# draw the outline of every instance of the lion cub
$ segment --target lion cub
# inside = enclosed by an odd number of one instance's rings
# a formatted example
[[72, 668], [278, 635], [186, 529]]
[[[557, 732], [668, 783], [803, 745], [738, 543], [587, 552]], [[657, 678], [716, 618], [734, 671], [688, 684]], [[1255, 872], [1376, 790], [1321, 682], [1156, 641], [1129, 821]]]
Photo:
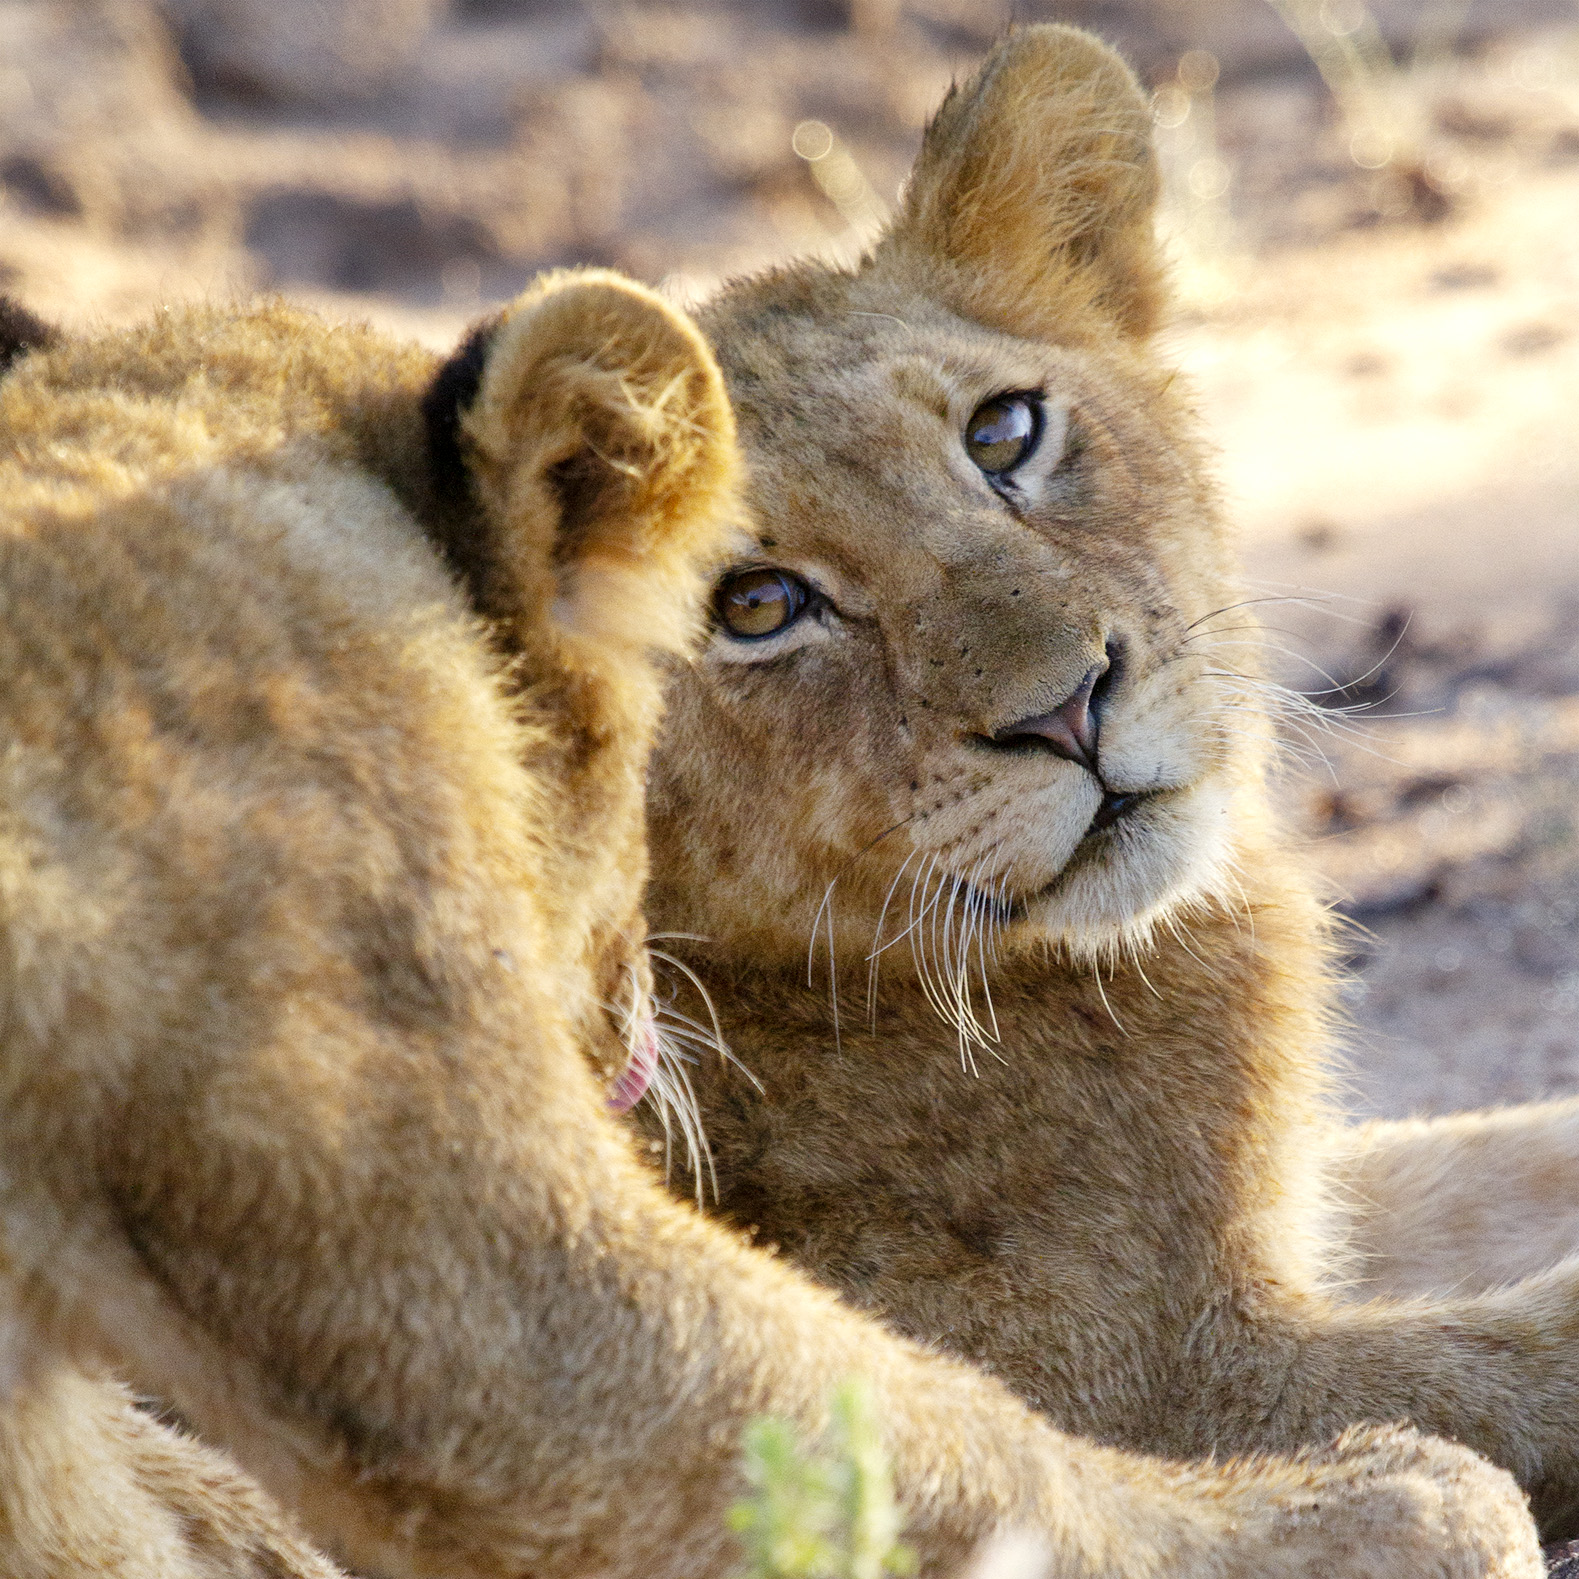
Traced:
[[[548, 279], [470, 341], [452, 364], [276, 305], [163, 313], [139, 330], [55, 344], [13, 314], [0, 325], [0, 637], [0, 1570], [7, 1578], [329, 1579], [333, 1556], [368, 1574], [561, 1579], [725, 1579], [738, 1565], [727, 1526], [743, 1425], [768, 1410], [815, 1434], [842, 1378], [868, 1379], [926, 1574], [948, 1574], [995, 1529], [1036, 1531], [1063, 1576], [1535, 1575], [1534, 1537], [1511, 1480], [1465, 1451], [1399, 1429], [1367, 1432], [1301, 1457], [1220, 1468], [1171, 1466], [1065, 1438], [990, 1379], [903, 1341], [664, 1193], [607, 1107], [633, 1096], [627, 1059], [647, 1045], [642, 788], [665, 658], [684, 652], [734, 513], [732, 424], [716, 365], [692, 325], [641, 287], [594, 273]], [[114, 1376], [171, 1401], [211, 1447], [134, 1408]]]
[[[1244, 630], [1251, 617], [1217, 508], [1189, 395], [1154, 344], [1168, 304], [1153, 215], [1157, 184], [1146, 98], [1113, 52], [1076, 30], [1039, 26], [1014, 32], [937, 112], [894, 224], [857, 268], [799, 265], [728, 287], [701, 315], [737, 412], [757, 533], [717, 580], [710, 642], [678, 682], [654, 773], [652, 915], [718, 1004], [724, 1036], [759, 1087], [721, 1063], [693, 1075], [724, 1214], [902, 1332], [984, 1365], [1064, 1428], [1109, 1443], [1176, 1456], [1293, 1450], [1360, 1422], [1404, 1419], [1472, 1446], [1516, 1474], [1554, 1527], [1579, 1508], [1579, 1262], [1494, 1288], [1579, 1245], [1579, 1108], [1372, 1133], [1357, 1144], [1329, 1115], [1324, 1060], [1334, 975], [1327, 923], [1307, 878], [1279, 843], [1266, 807], [1267, 706]], [[1341, 1283], [1371, 1269], [1391, 1289], [1465, 1286], [1427, 1299], [1355, 1301]], [[1352, 1253], [1343, 1185], [1364, 1191], [1360, 1244], [1385, 1260], [1369, 1269]]]

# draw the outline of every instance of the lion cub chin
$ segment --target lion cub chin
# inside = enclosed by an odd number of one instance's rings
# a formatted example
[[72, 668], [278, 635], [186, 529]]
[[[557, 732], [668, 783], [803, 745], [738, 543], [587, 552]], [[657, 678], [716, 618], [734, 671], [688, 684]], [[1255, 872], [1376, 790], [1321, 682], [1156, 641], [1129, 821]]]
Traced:
[[[734, 515], [732, 422], [716, 364], [693, 326], [639, 286], [596, 273], [550, 278], [472, 338], [451, 363], [273, 305], [164, 312], [138, 330], [52, 344], [13, 314], [0, 398], [0, 1570], [10, 1579], [330, 1576], [337, 1560], [380, 1575], [726, 1579], [741, 1562], [728, 1528], [744, 1426], [767, 1411], [814, 1437], [843, 1378], [867, 1379], [924, 1573], [946, 1575], [995, 1532], [1030, 1531], [1061, 1576], [1534, 1576], [1534, 1534], [1512, 1481], [1465, 1450], [1397, 1429], [1368, 1430], [1296, 1457], [1187, 1468], [1061, 1436], [992, 1379], [895, 1336], [665, 1193], [607, 1107], [645, 1000], [642, 790], [664, 664], [685, 653]], [[204, 1443], [133, 1406], [123, 1384], [169, 1400]]]

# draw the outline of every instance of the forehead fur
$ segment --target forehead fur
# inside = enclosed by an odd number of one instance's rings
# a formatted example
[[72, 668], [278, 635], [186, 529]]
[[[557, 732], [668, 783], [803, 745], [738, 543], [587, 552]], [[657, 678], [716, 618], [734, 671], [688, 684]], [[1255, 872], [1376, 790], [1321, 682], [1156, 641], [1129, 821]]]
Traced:
[[1034, 391], [1080, 423], [1082, 442], [1112, 445], [1117, 465], [1108, 471], [1108, 500], [1150, 492], [1149, 511], [1164, 497], [1185, 497], [1202, 512], [1212, 503], [1203, 471], [1195, 465], [1196, 423], [1185, 385], [1155, 359], [1148, 342], [1112, 335], [1098, 345], [1081, 335], [1033, 337], [981, 324], [877, 267], [848, 271], [806, 263], [735, 284], [710, 303], [701, 318], [724, 373], [759, 499], [772, 488], [775, 509], [757, 523], [768, 547], [780, 537], [774, 523], [794, 515], [800, 540], [817, 535], [818, 500], [826, 496], [834, 514], [862, 513], [865, 537], [880, 532], [881, 517], [907, 502], [903, 541], [954, 543], [958, 525], [951, 510], [922, 510], [929, 475], [960, 469], [974, 477], [959, 448], [960, 433], [975, 406], [1006, 391]]

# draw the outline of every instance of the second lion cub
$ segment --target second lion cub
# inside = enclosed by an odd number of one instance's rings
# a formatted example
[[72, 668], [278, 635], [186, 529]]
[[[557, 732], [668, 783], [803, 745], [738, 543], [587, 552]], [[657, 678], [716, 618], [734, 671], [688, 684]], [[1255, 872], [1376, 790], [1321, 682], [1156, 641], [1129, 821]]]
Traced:
[[[1358, 1423], [1403, 1420], [1471, 1445], [1516, 1474], [1553, 1528], [1579, 1507], [1579, 1261], [1501, 1288], [1361, 1303], [1339, 1292], [1349, 1267], [1343, 1174], [1366, 1188], [1369, 1244], [1402, 1257], [1396, 1225], [1413, 1216], [1421, 1252], [1451, 1286], [1455, 1254], [1497, 1277], [1533, 1269], [1508, 1252], [1520, 1211], [1563, 1217], [1568, 1248], [1579, 1246], [1579, 1121], [1568, 1107], [1474, 1130], [1373, 1133], [1359, 1162], [1328, 1108], [1323, 1058], [1335, 980], [1327, 924], [1307, 878], [1274, 833], [1263, 779], [1270, 729], [1241, 630], [1249, 617], [1186, 390], [1154, 343], [1167, 306], [1147, 103], [1124, 64], [1087, 34], [1043, 26], [1012, 34], [936, 114], [893, 227], [853, 271], [804, 264], [728, 287], [702, 314], [738, 414], [757, 536], [717, 580], [711, 642], [677, 686], [653, 784], [655, 923], [702, 940], [677, 945], [721, 1008], [724, 1035], [763, 1090], [719, 1066], [697, 1084], [724, 1213], [902, 1331], [984, 1365], [1070, 1431], [1179, 1457], [1292, 1450]], [[1510, 1185], [1508, 1201], [1472, 1203], [1431, 1165], [1456, 1145]], [[1485, 1251], [1450, 1245], [1452, 1223], [1488, 1239]], [[1545, 1165], [1511, 1167], [1523, 1146]]]

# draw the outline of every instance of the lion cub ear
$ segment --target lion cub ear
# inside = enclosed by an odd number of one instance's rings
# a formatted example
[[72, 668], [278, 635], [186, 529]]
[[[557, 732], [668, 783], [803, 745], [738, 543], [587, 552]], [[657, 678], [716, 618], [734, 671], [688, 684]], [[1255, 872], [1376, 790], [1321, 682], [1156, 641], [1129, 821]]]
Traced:
[[1113, 50], [1082, 30], [1042, 24], [1020, 29], [1001, 42], [970, 80], [952, 90], [930, 123], [896, 223], [873, 259], [877, 273], [910, 276], [921, 289], [977, 322], [1028, 338], [1083, 338], [1113, 330], [1138, 339], [1154, 331], [1165, 303], [1162, 263], [1152, 228], [1158, 186], [1148, 103], [1131, 71]]
[[651, 291], [611, 271], [589, 270], [549, 274], [497, 318], [479, 327], [437, 378], [425, 405], [437, 482], [465, 504], [440, 531], [440, 546], [463, 578], [482, 613], [513, 624], [528, 640], [550, 628], [560, 637], [675, 651], [686, 646], [697, 624], [706, 580], [736, 509], [734, 425], [721, 377], [709, 348], [687, 316]]

